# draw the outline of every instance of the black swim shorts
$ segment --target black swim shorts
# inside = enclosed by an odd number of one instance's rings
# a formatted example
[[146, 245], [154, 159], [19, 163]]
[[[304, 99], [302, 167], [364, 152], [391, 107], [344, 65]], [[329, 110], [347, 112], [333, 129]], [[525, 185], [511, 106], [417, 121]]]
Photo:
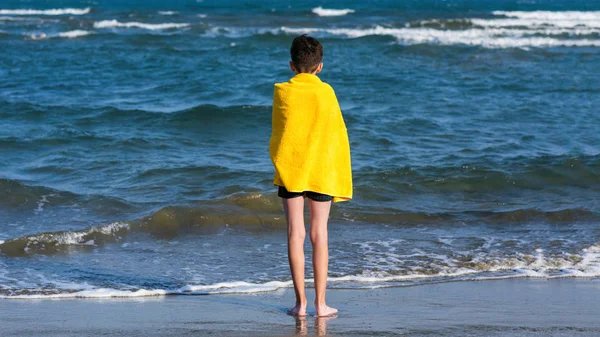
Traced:
[[330, 201], [334, 198], [333, 197], [325, 194], [322, 194], [310, 191], [298, 192], [290, 192], [284, 187], [279, 185], [278, 194], [279, 197], [288, 199], [289, 198], [293, 198], [305, 195], [312, 200], [317, 201], [323, 202]]

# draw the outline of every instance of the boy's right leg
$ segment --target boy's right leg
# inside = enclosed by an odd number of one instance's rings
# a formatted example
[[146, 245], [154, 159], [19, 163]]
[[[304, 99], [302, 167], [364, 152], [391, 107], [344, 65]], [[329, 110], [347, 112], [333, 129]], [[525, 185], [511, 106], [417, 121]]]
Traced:
[[282, 198], [284, 210], [287, 222], [288, 240], [288, 256], [296, 297], [296, 305], [288, 311], [292, 314], [302, 316], [306, 316], [306, 308], [307, 302], [305, 292], [305, 264], [304, 245], [306, 233], [304, 222], [304, 198], [302, 196], [291, 198]]
[[334, 308], [327, 306], [325, 297], [328, 271], [328, 262], [329, 258], [328, 251], [328, 232], [327, 228], [331, 205], [332, 201], [317, 201], [309, 199], [310, 219], [310, 236], [313, 249], [313, 262], [314, 280], [316, 297], [314, 302], [317, 313], [317, 316], [328, 316], [336, 314], [338, 310]]

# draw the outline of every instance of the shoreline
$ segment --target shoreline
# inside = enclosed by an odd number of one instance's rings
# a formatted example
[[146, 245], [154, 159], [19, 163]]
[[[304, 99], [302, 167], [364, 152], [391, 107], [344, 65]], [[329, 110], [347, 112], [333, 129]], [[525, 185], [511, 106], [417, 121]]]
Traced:
[[[557, 279], [553, 280], [519, 279], [437, 283], [405, 287], [370, 289], [330, 289], [327, 294], [328, 304], [339, 309], [341, 314], [334, 318], [323, 319], [310, 316], [300, 320], [284, 313], [294, 302], [293, 290], [288, 288], [266, 293], [206, 295], [177, 295], [131, 298], [75, 299], [20, 299], [0, 300], [0, 335], [21, 336], [77, 336], [88, 335], [121, 336], [215, 335], [222, 336], [292, 336], [296, 335], [369, 336], [510, 336], [600, 336], [600, 322], [597, 318], [600, 309], [600, 279]], [[309, 303], [309, 315], [315, 315], [311, 303], [315, 293], [310, 287], [307, 291]]]

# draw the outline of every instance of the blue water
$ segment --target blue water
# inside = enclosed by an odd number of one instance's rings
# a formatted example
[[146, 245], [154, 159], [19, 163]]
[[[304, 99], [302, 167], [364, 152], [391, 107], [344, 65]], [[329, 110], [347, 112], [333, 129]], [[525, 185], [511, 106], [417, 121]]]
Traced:
[[[289, 47], [293, 37], [308, 32], [324, 44], [324, 69], [319, 77], [333, 86], [343, 111], [351, 143], [355, 199], [333, 206], [330, 228], [332, 287], [398, 286], [432, 281], [511, 277], [599, 277], [600, 266], [600, 1], [380, 1], [272, 2], [262, 1], [145, 1], [60, 1], [4, 1], [0, 7], [0, 237], [0, 290], [1, 296], [68, 294], [100, 296], [99, 288], [111, 288], [112, 294], [131, 295], [130, 290], [149, 289], [153, 292], [221, 292], [213, 285], [225, 283], [227, 291], [259, 291], [289, 285], [283, 215], [272, 181], [273, 171], [268, 154], [273, 83], [289, 80]], [[240, 287], [237, 281], [250, 282], [250, 288]]]

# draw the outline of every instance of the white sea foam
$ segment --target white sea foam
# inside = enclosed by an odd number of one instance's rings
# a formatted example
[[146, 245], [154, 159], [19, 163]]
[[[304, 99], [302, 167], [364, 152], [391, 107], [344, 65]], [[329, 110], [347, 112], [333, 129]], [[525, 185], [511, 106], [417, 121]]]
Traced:
[[570, 28], [574, 29], [577, 28], [581, 29], [590, 28], [600, 28], [600, 21], [590, 21], [568, 20], [561, 21], [537, 19], [480, 19], [474, 18], [469, 20], [473, 25], [484, 27], [523, 27], [529, 29], [538, 29], [561, 28]]
[[49, 195], [43, 195], [40, 201], [38, 201], [36, 210], [33, 212], [38, 213], [43, 211], [43, 207], [47, 202], [48, 204], [47, 196]]
[[170, 23], [152, 24], [136, 22], [120, 22], [116, 20], [102, 20], [104, 21], [94, 22], [94, 28], [100, 29], [105, 28], [139, 28], [151, 30], [161, 30], [187, 27], [191, 24], [187, 23]]
[[433, 24], [437, 24], [442, 29], [446, 29], [447, 26], [452, 25], [470, 23], [475, 27], [480, 29], [497, 28], [506, 28], [517, 31], [526, 33], [531, 35], [535, 34], [542, 35], [556, 35], [560, 34], [579, 35], [599, 33], [600, 23], [596, 22], [582, 23], [584, 22], [571, 22], [567, 21], [561, 22], [539, 21], [516, 19], [486, 19], [472, 18], [470, 19], [461, 19], [439, 20], [437, 19], [420, 21], [416, 23], [407, 23], [405, 28], [416, 28]]
[[527, 35], [532, 33], [526, 30], [494, 29], [443, 30], [430, 28], [390, 28], [379, 26], [365, 29], [341, 28], [331, 29], [309, 28], [296, 28], [280, 27], [283, 32], [292, 34], [313, 33], [321, 32], [327, 34], [343, 36], [350, 38], [356, 38], [368, 36], [390, 36], [396, 38], [399, 43], [407, 45], [424, 44], [451, 45], [463, 45], [480, 46], [488, 48], [538, 47], [600, 47], [600, 39], [562, 39], [550, 37]]
[[57, 15], [81, 15], [88, 14], [91, 10], [91, 8], [78, 9], [74, 8], [65, 8], [63, 9], [49, 9], [45, 10], [29, 9], [0, 9], [0, 15], [52, 15], [50, 16]]
[[343, 16], [355, 12], [355, 10], [351, 9], [326, 9], [320, 6], [319, 7], [313, 8], [312, 11], [315, 14], [322, 17], [331, 16]]
[[[465, 45], [480, 46], [488, 48], [569, 47], [600, 47], [600, 40], [597, 36], [600, 32], [600, 11], [590, 12], [577, 12], [573, 11], [553, 12], [546, 11], [526, 12], [519, 12], [495, 11], [492, 18], [465, 18], [445, 20], [435, 19], [421, 21], [417, 24], [408, 23], [402, 28], [385, 27], [377, 25], [370, 28], [296, 28], [280, 27], [284, 33], [300, 34], [305, 33], [312, 34], [319, 33], [350, 38], [357, 38], [367, 36], [388, 36], [393, 37], [401, 44], [409, 45], [420, 44], [455, 45]], [[432, 23], [440, 27], [429, 27]], [[454, 28], [447, 30], [446, 26]]]
[[[470, 281], [475, 280], [479, 281], [490, 280], [522, 278], [541, 278], [546, 279], [569, 278], [595, 278], [600, 276], [600, 245], [596, 245], [583, 249], [577, 259], [570, 259], [569, 253], [561, 257], [553, 256], [547, 256], [542, 249], [537, 249], [534, 256], [526, 256], [517, 254], [520, 258], [507, 258], [496, 261], [489, 267], [461, 268], [453, 267], [451, 263], [437, 273], [430, 273], [412, 272], [396, 275], [383, 272], [372, 272], [366, 271], [360, 274], [335, 277], [328, 277], [328, 281], [332, 288], [343, 288], [345, 283], [350, 283], [352, 288], [367, 289], [401, 286], [407, 282], [412, 285], [421, 281], [444, 279]], [[66, 291], [62, 293], [18, 295], [12, 296], [4, 295], [0, 298], [13, 299], [91, 298], [130, 297], [162, 296], [166, 295], [243, 294], [269, 292], [284, 288], [289, 288], [293, 285], [292, 281], [273, 281], [262, 283], [256, 283], [241, 281], [223, 282], [205, 285], [187, 285], [179, 288], [169, 289], [134, 289], [121, 289], [97, 288], [87, 283], [80, 284], [67, 281], [47, 280], [42, 277], [41, 281], [45, 284], [53, 284], [55, 289]], [[452, 260], [448, 257], [434, 256], [435, 259], [440, 259], [448, 262]], [[378, 241], [364, 247], [368, 248], [380, 244]], [[22, 287], [32, 287], [30, 283], [22, 283]], [[307, 284], [314, 283], [314, 279], [306, 279]], [[473, 262], [477, 264], [481, 262], [476, 257]], [[481, 255], [479, 259], [485, 259], [485, 255]]]
[[[451, 254], [431, 252], [424, 248], [416, 248], [399, 252], [403, 245], [403, 240], [391, 239], [371, 241], [363, 241], [355, 243], [362, 252], [361, 273], [329, 277], [328, 281], [333, 288], [343, 288], [347, 287], [365, 289], [391, 287], [450, 280], [457, 281], [510, 279], [515, 278], [539, 278], [546, 279], [569, 278], [600, 278], [600, 244], [591, 245], [576, 252], [551, 253], [539, 248], [530, 253], [512, 253], [508, 255], [494, 251], [497, 238], [486, 238], [483, 250], [461, 252], [453, 249]], [[292, 280], [262, 282], [233, 281], [208, 284], [190, 284], [179, 288], [161, 289], [141, 289], [125, 284], [120, 289], [98, 288], [86, 283], [73, 283], [68, 280], [49, 279], [33, 270], [26, 270], [27, 276], [24, 281], [12, 282], [17, 288], [6, 283], [4, 289], [33, 289], [32, 293], [28, 295], [11, 296], [5, 295], [0, 298], [79, 298], [134, 297], [173, 295], [227, 294], [237, 293], [245, 294], [274, 291], [292, 286]], [[93, 229], [105, 233], [113, 233], [127, 224], [114, 223]], [[49, 293], [41, 293], [40, 284], [53, 284]], [[437, 240], [453, 246], [453, 241], [445, 237]], [[468, 263], [456, 254], [473, 256]], [[94, 244], [92, 242], [75, 239], [75, 244]], [[6, 275], [0, 267], [0, 279], [8, 279]], [[314, 279], [306, 279], [307, 284], [314, 283]]]
[[[26, 37], [26, 39], [36, 40], [40, 40], [48, 38], [47, 34], [43, 33], [39, 33], [41, 34], [31, 34]], [[39, 204], [38, 207], [35, 212], [37, 213], [37, 209], [39, 209]]]
[[179, 13], [175, 11], [174, 11], [158, 11], [158, 14], [163, 15], [174, 15]]
[[[173, 293], [196, 294], [219, 294], [242, 293], [252, 293], [273, 291], [282, 288], [292, 287], [292, 281], [272, 281], [264, 283], [252, 283], [240, 281], [235, 281], [233, 282], [226, 282], [209, 285], [188, 285], [178, 289]], [[311, 280], [306, 280], [307, 282], [311, 282]]]
[[571, 20], [586, 21], [596, 21], [600, 20], [600, 11], [531, 11], [495, 11], [491, 14], [515, 18], [540, 20], [555, 21]]
[[45, 19], [37, 17], [24, 17], [4, 16], [0, 16], [0, 21], [19, 21], [23, 22], [23, 21], [44, 22], [57, 22], [61, 21], [59, 19], [55, 19], [45, 18]]
[[485, 27], [524, 27], [530, 29], [565, 28], [576, 28], [580, 29], [591, 28], [600, 28], [600, 11], [590, 12], [564, 11], [560, 12], [542, 11], [533, 11], [529, 12], [517, 11], [496, 11], [492, 13], [497, 16], [502, 16], [502, 18], [482, 19], [472, 18], [474, 19], [467, 19], [475, 25]]
[[453, 272], [444, 272], [432, 275], [433, 274], [413, 273], [415, 274], [395, 275], [384, 276], [376, 275], [350, 275], [338, 277], [329, 277], [327, 282], [347, 282], [370, 283], [401, 281], [408, 281], [422, 279], [432, 279], [438, 277], [454, 277], [475, 274], [479, 271], [468, 269], [459, 269]]
[[[121, 230], [130, 228], [129, 224], [120, 222], [115, 222], [108, 224], [99, 226], [91, 227], [85, 230], [77, 231], [67, 231], [55, 234], [44, 233], [39, 235], [34, 235], [26, 237], [31, 244], [46, 243], [53, 243], [56, 245], [88, 245], [93, 244], [93, 240], [88, 240], [84, 237], [92, 233], [97, 232], [107, 235], [112, 235]], [[29, 248], [25, 247], [26, 251]]]
[[94, 33], [92, 31], [78, 30], [72, 30], [74, 31], [69, 31], [60, 33], [57, 35], [58, 37], [69, 38], [75, 38], [89, 35]]
[[46, 294], [38, 294], [20, 295], [8, 296], [4, 295], [0, 297], [6, 299], [46, 299], [69, 298], [99, 298], [126, 297], [130, 298], [137, 297], [160, 296], [168, 294], [167, 290], [153, 289], [148, 290], [146, 289], [139, 289], [134, 291], [128, 290], [122, 290], [107, 288], [97, 288], [95, 289], [85, 290], [81, 291], [64, 293]]

